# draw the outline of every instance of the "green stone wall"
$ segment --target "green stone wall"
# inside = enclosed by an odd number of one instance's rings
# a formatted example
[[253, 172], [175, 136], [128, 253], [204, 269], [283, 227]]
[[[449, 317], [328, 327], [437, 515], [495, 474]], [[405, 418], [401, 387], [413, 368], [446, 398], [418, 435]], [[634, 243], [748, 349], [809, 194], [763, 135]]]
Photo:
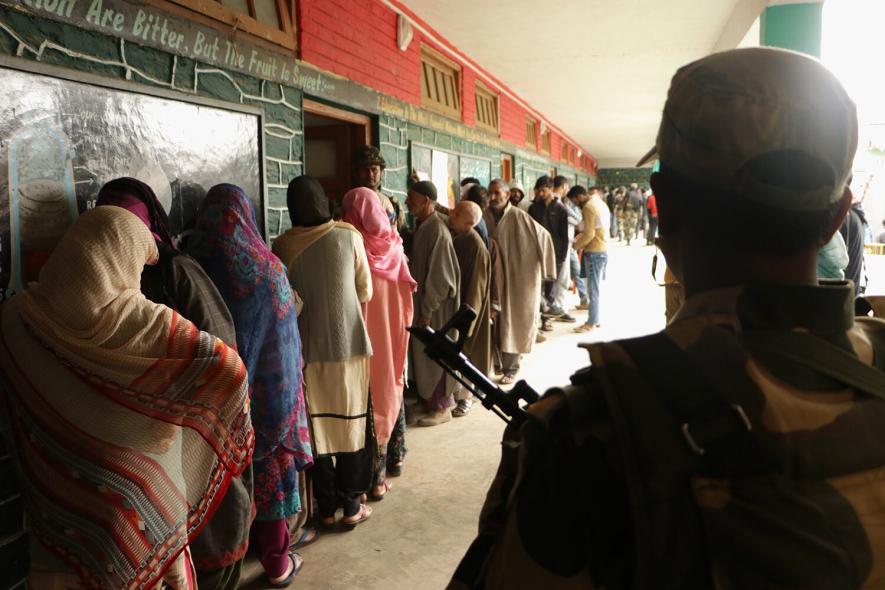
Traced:
[[55, 22], [24, 15], [4, 6], [0, 6], [0, 52], [53, 65], [180, 92], [191, 95], [262, 108], [265, 114], [266, 179], [268, 188], [267, 211], [267, 225], [271, 239], [289, 228], [285, 202], [285, 190], [289, 179], [301, 173], [303, 168], [302, 92], [298, 89], [224, 70], [185, 58]]
[[378, 133], [381, 151], [387, 163], [382, 188], [388, 194], [404, 200], [411, 170], [410, 153], [410, 142], [416, 142], [459, 154], [488, 158], [492, 159], [492, 179], [501, 175], [501, 150], [480, 143], [472, 142], [437, 131], [412, 124], [390, 116], [379, 116]]
[[632, 183], [637, 183], [646, 189], [649, 185], [649, 179], [652, 172], [652, 168], [609, 168], [607, 169], [600, 169], [598, 175], [595, 180], [596, 185], [615, 187]]

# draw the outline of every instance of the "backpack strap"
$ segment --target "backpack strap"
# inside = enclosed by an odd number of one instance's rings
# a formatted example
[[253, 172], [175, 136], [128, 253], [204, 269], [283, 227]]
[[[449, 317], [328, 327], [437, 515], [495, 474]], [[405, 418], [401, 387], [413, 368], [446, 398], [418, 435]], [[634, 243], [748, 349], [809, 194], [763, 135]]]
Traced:
[[764, 473], [770, 469], [751, 434], [752, 424], [741, 406], [729, 400], [726, 394], [713, 385], [713, 381], [704, 376], [704, 370], [690, 359], [664, 332], [617, 342], [634, 361], [681, 426], [681, 434], [688, 448], [696, 455], [702, 458], [703, 471], [716, 475], [740, 476]]
[[749, 350], [762, 352], [789, 360], [829, 377], [858, 391], [885, 401], [885, 372], [867, 364], [851, 353], [822, 339], [803, 332], [761, 331], [745, 333], [742, 338]]

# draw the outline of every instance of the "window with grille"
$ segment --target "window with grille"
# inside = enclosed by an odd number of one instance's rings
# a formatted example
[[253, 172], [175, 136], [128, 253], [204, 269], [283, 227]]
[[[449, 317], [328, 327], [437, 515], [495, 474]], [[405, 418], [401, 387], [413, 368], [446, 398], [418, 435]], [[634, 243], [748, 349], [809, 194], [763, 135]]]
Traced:
[[257, 36], [275, 44], [294, 49], [296, 45], [294, 21], [289, 9], [290, 0], [170, 0], [173, 2], [244, 32]]
[[460, 88], [460, 69], [453, 63], [427, 48], [422, 49], [422, 70], [421, 74], [422, 92], [422, 103], [426, 108], [457, 119], [461, 117]]
[[499, 129], [498, 97], [481, 84], [477, 83], [475, 88], [476, 102], [476, 121], [477, 127], [497, 133]]
[[541, 151], [547, 154], [549, 154], [551, 150], [551, 132], [548, 130], [542, 134], [541, 139]]
[[530, 146], [535, 149], [537, 145], [537, 128], [538, 122], [531, 118], [526, 118], [526, 144]]

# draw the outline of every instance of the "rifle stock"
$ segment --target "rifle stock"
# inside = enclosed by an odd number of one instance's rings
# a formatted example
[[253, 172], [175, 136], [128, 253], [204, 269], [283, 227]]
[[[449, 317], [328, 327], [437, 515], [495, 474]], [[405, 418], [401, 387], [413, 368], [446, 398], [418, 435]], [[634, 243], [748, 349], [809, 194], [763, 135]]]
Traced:
[[[483, 406], [495, 413], [507, 423], [518, 427], [526, 420], [526, 413], [520, 403], [531, 404], [539, 399], [539, 395], [523, 380], [518, 381], [509, 393], [501, 389], [473, 365], [467, 357], [461, 352], [469, 330], [477, 314], [471, 307], [465, 304], [461, 306], [457, 313], [437, 332], [431, 328], [411, 327], [407, 330], [424, 345], [427, 356], [468, 389], [480, 400]], [[450, 338], [447, 334], [454, 329], [458, 334], [457, 340]]]

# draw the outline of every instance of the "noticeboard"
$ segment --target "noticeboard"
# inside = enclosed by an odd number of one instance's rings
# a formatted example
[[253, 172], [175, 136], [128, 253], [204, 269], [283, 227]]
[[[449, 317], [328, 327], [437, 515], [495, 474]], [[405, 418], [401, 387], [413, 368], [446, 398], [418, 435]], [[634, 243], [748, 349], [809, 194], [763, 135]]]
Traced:
[[117, 177], [131, 176], [150, 184], [169, 215], [172, 235], [178, 235], [192, 224], [206, 191], [215, 184], [227, 182], [241, 186], [253, 200], [259, 228], [264, 229], [264, 203], [262, 117], [258, 109], [186, 99], [171, 93], [145, 94], [144, 89], [125, 84], [110, 86], [106, 80], [79, 75], [77, 81], [64, 78], [69, 75], [50, 67], [32, 71], [0, 67], [0, 87], [4, 87], [4, 99], [0, 104], [0, 300], [24, 288], [33, 279], [63, 233], [82, 211], [92, 207], [102, 184]]

